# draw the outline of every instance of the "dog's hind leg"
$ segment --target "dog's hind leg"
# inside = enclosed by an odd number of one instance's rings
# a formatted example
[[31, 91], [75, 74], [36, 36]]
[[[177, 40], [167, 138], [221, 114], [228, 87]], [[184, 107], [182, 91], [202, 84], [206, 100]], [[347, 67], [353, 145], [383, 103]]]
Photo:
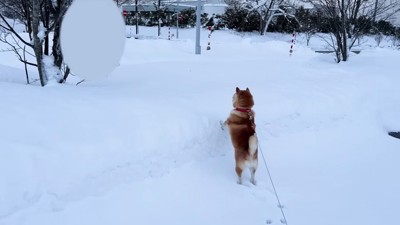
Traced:
[[258, 140], [256, 135], [253, 135], [249, 137], [249, 152], [251, 156], [253, 156], [257, 153], [258, 145]]
[[243, 172], [242, 168], [240, 168], [237, 164], [235, 169], [238, 177], [237, 182], [238, 184], [242, 184], [242, 172]]
[[250, 167], [250, 171], [251, 175], [250, 182], [254, 185], [256, 185], [255, 175], [256, 169], [255, 167]]
[[227, 120], [223, 122], [224, 121], [220, 120], [220, 124], [221, 130], [225, 130], [225, 126], [226, 127], [228, 122], [227, 121]]

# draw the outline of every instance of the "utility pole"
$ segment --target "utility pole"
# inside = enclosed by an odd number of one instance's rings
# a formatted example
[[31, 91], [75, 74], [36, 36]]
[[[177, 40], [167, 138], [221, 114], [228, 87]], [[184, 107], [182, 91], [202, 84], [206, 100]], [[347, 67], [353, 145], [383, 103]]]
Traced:
[[200, 34], [201, 20], [200, 21], [201, 13], [201, 0], [197, 0], [196, 15], [196, 39], [195, 54], [201, 54], [200, 38]]
[[161, 34], [161, 17], [160, 19], [161, 13], [161, 0], [158, 0], [157, 8], [157, 12], [158, 26], [158, 38]]
[[138, 16], [139, 18], [138, 11], [138, 0], [135, 0], [135, 10], [136, 24], [136, 35], [138, 35], [139, 31], [138, 24], [139, 26], [139, 20]]

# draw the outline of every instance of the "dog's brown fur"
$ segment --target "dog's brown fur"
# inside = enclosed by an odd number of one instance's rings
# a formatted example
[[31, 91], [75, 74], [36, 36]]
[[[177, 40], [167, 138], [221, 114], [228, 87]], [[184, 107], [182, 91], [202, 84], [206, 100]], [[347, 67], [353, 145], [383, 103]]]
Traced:
[[253, 97], [249, 89], [241, 90], [237, 87], [236, 92], [233, 97], [233, 107], [234, 107], [225, 123], [229, 128], [231, 140], [235, 151], [236, 171], [238, 178], [238, 183], [242, 184], [242, 173], [245, 168], [249, 168], [251, 173], [251, 183], [255, 184], [255, 174], [258, 164], [258, 147], [257, 138], [255, 132], [255, 122], [254, 118], [255, 114], [252, 108], [254, 105]]

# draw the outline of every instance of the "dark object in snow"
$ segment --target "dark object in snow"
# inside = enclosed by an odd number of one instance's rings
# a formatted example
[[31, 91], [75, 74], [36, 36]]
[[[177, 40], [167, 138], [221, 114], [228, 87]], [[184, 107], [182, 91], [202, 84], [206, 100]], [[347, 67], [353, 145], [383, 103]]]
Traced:
[[220, 123], [221, 130], [224, 130], [222, 131], [226, 130], [224, 129], [226, 125], [221, 119], [219, 123]]
[[399, 139], [400, 139], [400, 132], [389, 132], [388, 134], [393, 137]]
[[[332, 50], [315, 50], [316, 53], [324, 53], [322, 54], [334, 53], [334, 51]], [[361, 52], [361, 50], [352, 50], [350, 51], [356, 54], [360, 54]]]

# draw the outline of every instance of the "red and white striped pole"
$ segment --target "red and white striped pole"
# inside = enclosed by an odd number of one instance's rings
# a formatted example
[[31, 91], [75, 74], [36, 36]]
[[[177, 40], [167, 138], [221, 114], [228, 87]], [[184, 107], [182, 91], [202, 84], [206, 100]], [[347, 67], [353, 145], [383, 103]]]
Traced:
[[210, 50], [211, 49], [210, 44], [211, 34], [212, 30], [212, 26], [208, 26], [209, 33], [208, 36], [208, 41], [207, 50]]
[[289, 53], [290, 51], [290, 56], [291, 56], [293, 52], [293, 48], [295, 44], [295, 40], [296, 36], [295, 31], [293, 31], [292, 36], [291, 45], [290, 49]]

